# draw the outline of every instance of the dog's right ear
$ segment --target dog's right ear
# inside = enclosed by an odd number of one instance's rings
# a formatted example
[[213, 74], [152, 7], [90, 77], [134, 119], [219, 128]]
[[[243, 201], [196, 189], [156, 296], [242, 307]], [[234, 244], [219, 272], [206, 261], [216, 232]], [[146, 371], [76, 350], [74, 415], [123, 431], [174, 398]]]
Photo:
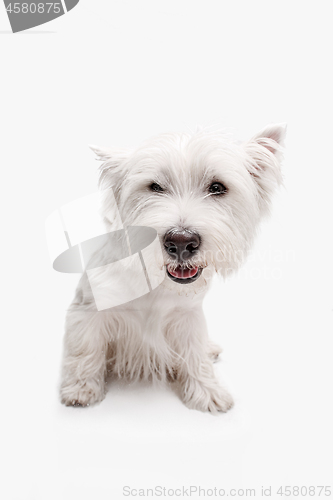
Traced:
[[262, 207], [267, 208], [270, 203], [272, 194], [277, 186], [282, 183], [281, 164], [286, 128], [286, 124], [274, 124], [268, 126], [256, 135], [244, 145], [248, 156], [247, 168], [249, 172], [253, 177], [257, 185]]
[[96, 154], [97, 160], [103, 162], [99, 169], [100, 173], [99, 184], [101, 187], [106, 189], [115, 185], [121, 181], [125, 174], [126, 170], [125, 164], [131, 153], [126, 149], [121, 149], [103, 148], [93, 145], [89, 145], [90, 149]]

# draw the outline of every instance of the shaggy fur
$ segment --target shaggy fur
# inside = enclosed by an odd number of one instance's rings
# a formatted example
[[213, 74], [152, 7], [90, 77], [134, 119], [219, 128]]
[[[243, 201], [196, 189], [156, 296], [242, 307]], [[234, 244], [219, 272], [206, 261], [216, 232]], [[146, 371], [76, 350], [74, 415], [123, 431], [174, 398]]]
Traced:
[[[101, 161], [100, 184], [103, 189], [112, 189], [124, 226], [149, 226], [157, 230], [163, 250], [163, 266], [176, 267], [175, 262], [163, 247], [163, 238], [168, 231], [187, 230], [199, 234], [201, 242], [199, 250], [185, 265], [191, 269], [203, 269], [199, 278], [189, 284], [175, 283], [167, 274], [161, 285], [149, 293], [127, 304], [97, 312], [86, 272], [82, 277], [67, 316], [61, 391], [61, 401], [67, 405], [87, 405], [103, 400], [105, 393], [105, 379], [108, 370], [129, 380], [144, 379], [177, 380], [182, 400], [191, 408], [210, 412], [227, 411], [233, 404], [232, 397], [219, 383], [214, 373], [213, 361], [222, 350], [209, 340], [202, 308], [202, 302], [214, 272], [224, 277], [239, 268], [249, 251], [260, 220], [268, 212], [273, 191], [281, 182], [280, 160], [285, 131], [285, 126], [273, 125], [267, 127], [248, 142], [239, 144], [222, 134], [201, 131], [193, 134], [163, 134], [145, 143], [134, 151], [93, 148]], [[103, 217], [108, 230], [114, 230], [114, 198], [105, 199]], [[209, 190], [213, 182], [221, 182], [228, 190], [222, 195], [214, 195]], [[164, 190], [155, 193], [150, 188], [154, 182]], [[102, 256], [96, 255], [96, 264]]]

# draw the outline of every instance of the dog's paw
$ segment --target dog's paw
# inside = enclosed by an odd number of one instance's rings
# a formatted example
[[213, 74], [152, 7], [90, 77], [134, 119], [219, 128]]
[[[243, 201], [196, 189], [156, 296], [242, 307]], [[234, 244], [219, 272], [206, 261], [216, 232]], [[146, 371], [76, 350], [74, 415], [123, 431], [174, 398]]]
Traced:
[[93, 380], [86, 380], [88, 381], [77, 382], [71, 385], [62, 385], [60, 392], [61, 402], [67, 406], [88, 406], [101, 401], [104, 399], [105, 395], [104, 385], [102, 385], [99, 381]]
[[217, 361], [219, 356], [222, 352], [223, 350], [221, 347], [216, 344], [212, 342], [209, 342], [208, 347], [207, 353], [209, 357], [213, 362]]
[[183, 398], [185, 403], [189, 408], [199, 410], [205, 412], [209, 411], [214, 414], [221, 412], [227, 412], [234, 404], [232, 396], [223, 388], [218, 386], [208, 387], [197, 382], [192, 385], [192, 390], [187, 390]]
[[224, 389], [220, 388], [220, 389], [210, 394], [210, 400], [208, 404], [208, 411], [213, 413], [222, 412], [226, 412], [233, 407], [234, 403], [232, 396]]

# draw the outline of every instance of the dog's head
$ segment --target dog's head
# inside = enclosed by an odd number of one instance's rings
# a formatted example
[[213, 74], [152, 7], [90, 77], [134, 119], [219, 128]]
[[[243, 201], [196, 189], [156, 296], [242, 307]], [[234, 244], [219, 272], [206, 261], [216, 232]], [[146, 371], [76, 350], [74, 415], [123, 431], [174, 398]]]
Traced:
[[[250, 247], [261, 217], [268, 212], [273, 191], [281, 182], [280, 160], [285, 131], [285, 125], [271, 125], [245, 143], [237, 144], [224, 134], [201, 132], [193, 134], [164, 134], [150, 140], [134, 151], [93, 149], [102, 161], [100, 184], [105, 189], [112, 187], [123, 223], [127, 225], [149, 226], [157, 229], [163, 250], [164, 262], [169, 280], [177, 286], [189, 284], [191, 289], [203, 285], [213, 269], [224, 276], [240, 266]], [[109, 215], [111, 207], [106, 204], [104, 216], [107, 222], [111, 223]]]

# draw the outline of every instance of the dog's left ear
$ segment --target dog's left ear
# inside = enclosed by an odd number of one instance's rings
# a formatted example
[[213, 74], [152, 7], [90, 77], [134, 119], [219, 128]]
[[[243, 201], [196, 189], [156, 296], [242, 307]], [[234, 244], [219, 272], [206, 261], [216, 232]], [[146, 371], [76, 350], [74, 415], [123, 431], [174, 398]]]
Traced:
[[124, 160], [128, 158], [130, 152], [126, 149], [105, 148], [101, 148], [97, 146], [93, 145], [89, 145], [90, 149], [96, 154], [98, 160], [106, 162], [107, 161], [113, 161], [115, 166], [120, 163]]
[[286, 130], [286, 124], [274, 124], [268, 126], [256, 135], [248, 142], [244, 145], [247, 155], [247, 168], [249, 172], [253, 177], [257, 184], [260, 196], [265, 205], [269, 203], [272, 193], [278, 185], [282, 184], [281, 165], [282, 155]]
[[98, 160], [103, 162], [99, 168], [100, 172], [100, 177], [99, 181], [101, 186], [104, 188], [108, 188], [112, 186], [116, 186], [120, 184], [126, 173], [126, 168], [124, 168], [124, 164], [125, 164], [130, 155], [130, 151], [126, 149], [102, 148], [96, 146], [90, 145], [90, 149], [96, 154]]

